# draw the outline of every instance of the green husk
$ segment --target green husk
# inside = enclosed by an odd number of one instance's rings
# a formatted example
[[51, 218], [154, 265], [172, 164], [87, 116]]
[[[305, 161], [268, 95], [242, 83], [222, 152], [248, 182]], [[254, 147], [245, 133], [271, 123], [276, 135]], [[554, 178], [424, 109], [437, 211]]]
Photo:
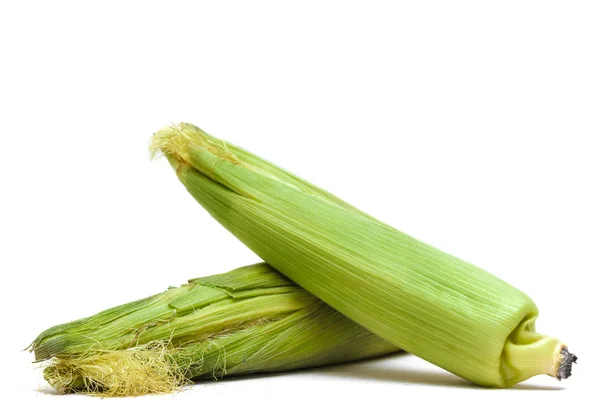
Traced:
[[60, 393], [80, 392], [105, 396], [132, 396], [151, 393], [166, 393], [176, 390], [193, 379], [217, 379], [230, 376], [308, 368], [364, 359], [395, 352], [399, 349], [343, 316], [298, 286], [266, 264], [262, 263], [237, 269], [224, 274], [194, 279], [181, 286], [147, 298], [109, 309], [93, 316], [53, 327], [40, 334], [31, 345], [36, 361], [48, 361], [43, 377]]
[[532, 300], [522, 292], [487, 272], [415, 239], [367, 215], [321, 189], [234, 145], [211, 136], [191, 124], [180, 124], [158, 131], [152, 139], [151, 151], [164, 153], [189, 193], [217, 220], [269, 264], [343, 314], [390, 342], [468, 380], [484, 386], [508, 387], [537, 374], [546, 374], [560, 378], [568, 378], [574, 357], [559, 340], [534, 332], [538, 311]]

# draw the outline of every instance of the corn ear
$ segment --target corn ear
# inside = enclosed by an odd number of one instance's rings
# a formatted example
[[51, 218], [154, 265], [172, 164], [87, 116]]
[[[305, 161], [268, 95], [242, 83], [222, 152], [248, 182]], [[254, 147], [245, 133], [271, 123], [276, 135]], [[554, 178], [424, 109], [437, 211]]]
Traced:
[[192, 279], [186, 284], [147, 298], [110, 309], [90, 317], [50, 328], [38, 336], [30, 347], [37, 361], [51, 360], [44, 371], [44, 377], [59, 393], [80, 392], [113, 396], [127, 396], [174, 391], [192, 379], [216, 379], [259, 372], [271, 372], [321, 366], [369, 358], [399, 351], [396, 347], [343, 316], [295, 284], [266, 264], [261, 263], [214, 276]]
[[156, 132], [151, 143], [151, 153], [164, 153], [191, 195], [217, 220], [269, 264], [343, 314], [390, 342], [461, 377], [484, 386], [508, 387], [537, 374], [547, 374], [561, 379], [570, 376], [572, 362], [576, 359], [560, 340], [534, 332], [538, 311], [532, 300], [522, 292], [487, 272], [411, 237], [367, 215], [321, 189], [234, 145], [211, 136], [191, 124], [180, 124]]

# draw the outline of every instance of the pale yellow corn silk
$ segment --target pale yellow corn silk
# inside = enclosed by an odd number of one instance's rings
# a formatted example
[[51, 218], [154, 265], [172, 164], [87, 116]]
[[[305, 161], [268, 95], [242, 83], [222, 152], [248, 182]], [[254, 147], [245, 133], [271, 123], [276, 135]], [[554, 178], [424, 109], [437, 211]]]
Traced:
[[571, 375], [571, 365], [576, 359], [558, 339], [536, 333], [534, 324], [538, 314], [537, 307], [526, 294], [487, 272], [411, 237], [361, 212], [333, 195], [237, 146], [209, 135], [191, 124], [180, 124], [157, 131], [151, 142], [151, 151], [164, 153], [189, 193], [218, 221], [270, 265], [338, 311], [388, 341], [466, 379], [485, 386], [508, 387], [537, 374], [547, 374], [562, 379]]
[[144, 346], [123, 350], [96, 351], [81, 355], [68, 358], [53, 358], [44, 370], [44, 377], [49, 383], [60, 394], [75, 392], [81, 392], [109, 397], [135, 396], [149, 394], [172, 393], [190, 382], [185, 373], [174, 359], [172, 353], [177, 350], [170, 348], [166, 342], [155, 342]]

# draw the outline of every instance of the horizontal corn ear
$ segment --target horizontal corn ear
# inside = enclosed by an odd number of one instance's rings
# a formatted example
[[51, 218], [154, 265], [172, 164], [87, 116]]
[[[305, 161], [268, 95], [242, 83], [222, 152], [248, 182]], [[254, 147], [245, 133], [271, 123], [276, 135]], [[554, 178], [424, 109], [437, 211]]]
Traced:
[[218, 379], [226, 376], [314, 367], [364, 359], [400, 351], [396, 347], [340, 314], [266, 264], [262, 263], [236, 269], [224, 274], [192, 279], [186, 284], [153, 296], [104, 311], [93, 316], [50, 328], [38, 336], [30, 347], [37, 361], [51, 360], [44, 372], [45, 379], [61, 393], [74, 392], [100, 393], [104, 396], [126, 396], [173, 391], [193, 379]]
[[234, 145], [212, 137], [191, 124], [181, 124], [158, 131], [152, 139], [151, 151], [165, 154], [190, 194], [218, 221], [269, 264], [343, 314], [390, 342], [468, 380], [484, 386], [507, 387], [538, 374], [548, 374], [560, 378], [568, 378], [574, 358], [561, 341], [535, 332], [534, 324], [538, 314], [536, 306], [526, 294], [487, 272], [411, 237], [367, 215], [321, 189]]

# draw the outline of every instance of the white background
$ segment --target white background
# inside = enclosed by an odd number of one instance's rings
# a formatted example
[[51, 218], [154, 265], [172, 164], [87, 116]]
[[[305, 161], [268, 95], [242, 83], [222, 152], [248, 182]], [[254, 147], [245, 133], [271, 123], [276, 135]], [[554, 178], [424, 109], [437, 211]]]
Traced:
[[585, 398], [598, 374], [597, 330], [599, 247], [600, 15], [598, 1], [501, 1], [338, 2], [305, 0], [296, 2], [41, 2], [2, 2], [0, 9], [0, 191], [1, 344], [1, 398], [52, 398], [28, 352], [20, 351], [43, 329], [178, 285], [190, 278], [216, 273], [257, 261], [255, 256], [210, 218], [182, 188], [166, 162], [150, 162], [146, 147], [152, 133], [168, 123], [187, 121], [250, 150], [323, 187], [399, 229], [488, 270], [527, 292], [542, 310], [537, 330], [563, 338], [580, 357], [572, 378], [561, 383], [543, 375], [508, 390], [482, 390], [410, 355], [329, 369], [195, 385], [175, 398], [342, 398], [438, 396], [445, 398]]

